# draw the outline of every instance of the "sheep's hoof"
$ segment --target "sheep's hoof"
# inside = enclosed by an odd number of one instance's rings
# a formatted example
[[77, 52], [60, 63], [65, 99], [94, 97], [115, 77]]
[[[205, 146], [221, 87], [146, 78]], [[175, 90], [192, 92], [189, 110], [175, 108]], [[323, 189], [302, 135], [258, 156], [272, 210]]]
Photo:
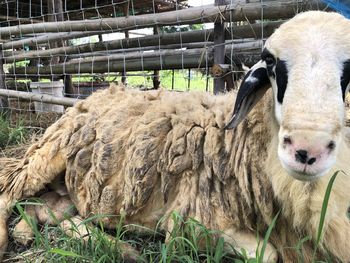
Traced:
[[[265, 249], [265, 252], [262, 260], [260, 260], [260, 262], [267, 263], [274, 263], [278, 262], [278, 254], [276, 250], [272, 245], [268, 243]], [[250, 250], [246, 251], [248, 259], [249, 258], [256, 258], [256, 250], [254, 249], [252, 250]], [[261, 248], [262, 244], [260, 244], [258, 249], [261, 250]]]
[[27, 223], [26, 221], [22, 219], [15, 227], [13, 230], [12, 235], [15, 241], [21, 244], [26, 246], [27, 245], [34, 239], [34, 233], [32, 229]]
[[276, 250], [272, 245], [268, 243], [265, 250], [264, 256], [262, 262], [267, 263], [277, 263], [278, 261], [278, 254]]
[[65, 233], [70, 237], [82, 239], [85, 242], [89, 241], [88, 240], [90, 231], [89, 231], [88, 227], [84, 224], [83, 225], [83, 220], [80, 216], [76, 216], [65, 220], [60, 223], [60, 226]]

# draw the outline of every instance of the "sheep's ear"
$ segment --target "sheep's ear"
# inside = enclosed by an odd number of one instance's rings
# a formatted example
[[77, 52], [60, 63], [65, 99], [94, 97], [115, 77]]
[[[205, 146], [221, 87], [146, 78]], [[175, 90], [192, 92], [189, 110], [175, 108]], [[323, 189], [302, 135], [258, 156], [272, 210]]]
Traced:
[[270, 83], [266, 67], [266, 63], [262, 60], [257, 63], [249, 70], [244, 78], [238, 91], [234, 108], [233, 114], [225, 129], [232, 129], [238, 126], [238, 125], [247, 115], [254, 106], [263, 96], [269, 87]]

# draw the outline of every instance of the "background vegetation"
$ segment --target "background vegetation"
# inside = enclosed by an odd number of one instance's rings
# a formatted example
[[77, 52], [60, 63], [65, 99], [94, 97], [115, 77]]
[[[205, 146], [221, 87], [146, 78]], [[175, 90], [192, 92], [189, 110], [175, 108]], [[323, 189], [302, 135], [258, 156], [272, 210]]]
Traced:
[[5, 147], [11, 145], [19, 144], [24, 142], [26, 137], [28, 133], [28, 131], [20, 122], [13, 127], [4, 115], [0, 115], [0, 149]]

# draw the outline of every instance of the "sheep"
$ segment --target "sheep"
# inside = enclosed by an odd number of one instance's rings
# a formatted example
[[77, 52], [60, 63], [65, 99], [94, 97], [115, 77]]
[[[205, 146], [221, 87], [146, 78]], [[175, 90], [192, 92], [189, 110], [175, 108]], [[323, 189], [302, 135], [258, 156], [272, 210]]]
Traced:
[[[23, 159], [9, 162], [0, 172], [0, 227], [0, 248], [4, 253], [7, 243], [6, 220], [15, 201], [33, 196], [59, 176], [63, 175], [69, 196], [82, 219], [94, 214], [106, 214], [125, 215], [125, 224], [134, 223], [153, 229], [162, 217], [161, 228], [170, 232], [173, 226], [169, 216], [174, 210], [186, 218], [191, 216], [209, 228], [219, 230], [226, 243], [238, 249], [243, 248], [253, 257], [262, 240], [256, 236], [263, 236], [276, 214], [280, 212], [266, 250], [263, 262], [276, 262], [279, 258], [286, 262], [296, 262], [298, 257], [294, 248], [303, 237], [311, 237], [302, 246], [305, 263], [312, 260], [324, 193], [331, 176], [341, 169], [333, 186], [324, 227], [324, 233], [316, 258], [324, 258], [328, 253], [335, 261], [350, 262], [350, 222], [346, 215], [350, 203], [349, 178], [350, 164], [347, 159], [350, 155], [350, 146], [346, 140], [344, 99], [350, 79], [350, 46], [349, 21], [339, 14], [316, 11], [300, 13], [279, 27], [265, 43], [261, 58], [247, 73], [238, 91], [215, 96], [204, 92], [176, 93], [160, 90], [142, 92], [113, 86], [107, 90], [96, 93], [68, 110], [56, 123], [49, 127], [39, 142], [30, 147]], [[117, 217], [99, 219], [108, 227], [115, 227]]]

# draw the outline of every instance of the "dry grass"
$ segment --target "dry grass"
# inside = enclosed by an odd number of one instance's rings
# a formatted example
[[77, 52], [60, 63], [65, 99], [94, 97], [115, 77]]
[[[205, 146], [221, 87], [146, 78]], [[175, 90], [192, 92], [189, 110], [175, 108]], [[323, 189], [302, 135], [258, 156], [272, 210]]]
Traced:
[[19, 159], [23, 157], [29, 147], [39, 139], [41, 135], [41, 132], [31, 132], [25, 139], [21, 144], [14, 145], [10, 145], [6, 147], [3, 149], [0, 148], [0, 163], [2, 163], [6, 160], [3, 159], [10, 158], [15, 158]]

